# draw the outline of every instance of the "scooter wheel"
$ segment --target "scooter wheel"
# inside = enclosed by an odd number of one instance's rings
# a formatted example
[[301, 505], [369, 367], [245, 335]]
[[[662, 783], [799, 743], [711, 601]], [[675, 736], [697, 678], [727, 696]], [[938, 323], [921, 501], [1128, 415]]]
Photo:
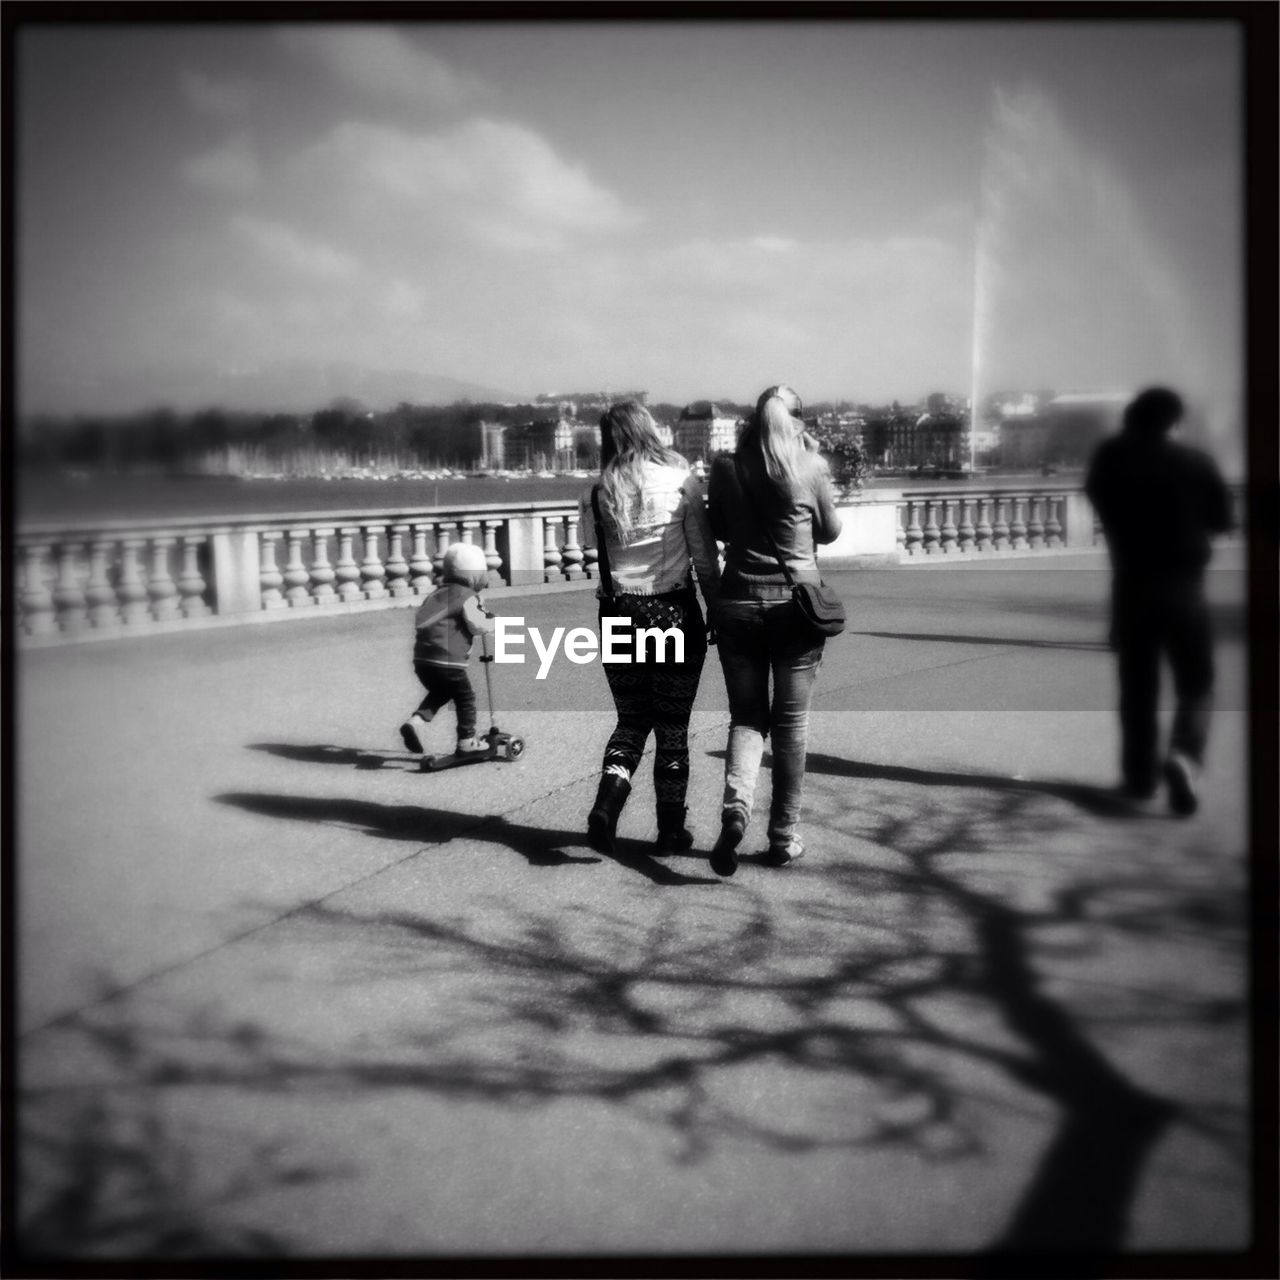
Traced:
[[507, 754], [509, 759], [514, 760], [519, 758], [523, 753], [525, 749], [525, 744], [522, 738], [517, 737], [510, 739], [507, 745]]

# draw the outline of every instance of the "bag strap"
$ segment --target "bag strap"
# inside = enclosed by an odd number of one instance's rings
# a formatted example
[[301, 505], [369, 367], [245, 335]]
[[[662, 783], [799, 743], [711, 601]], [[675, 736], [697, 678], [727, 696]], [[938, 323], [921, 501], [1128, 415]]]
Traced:
[[599, 484], [592, 487], [592, 504], [597, 545], [597, 565], [602, 583], [608, 596], [615, 595], [614, 590], [599, 500]]
[[[763, 524], [764, 531], [774, 555], [781, 567], [788, 585], [794, 590], [796, 583], [792, 573], [785, 559], [782, 554], [770, 527], [767, 510], [765, 510]], [[735, 452], [734, 459], [734, 466], [740, 490], [744, 499], [748, 497], [740, 459]]]

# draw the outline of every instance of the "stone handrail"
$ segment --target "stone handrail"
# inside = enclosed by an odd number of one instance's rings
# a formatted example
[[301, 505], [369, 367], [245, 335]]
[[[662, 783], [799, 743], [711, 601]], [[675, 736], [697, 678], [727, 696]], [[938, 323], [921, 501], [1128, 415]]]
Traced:
[[219, 518], [27, 524], [17, 533], [18, 585], [15, 601], [22, 636], [80, 638], [93, 634], [154, 630], [210, 617], [243, 618], [267, 613], [392, 602], [429, 593], [449, 545], [460, 540], [483, 548], [492, 586], [524, 587], [580, 580], [594, 575], [595, 553], [580, 545], [577, 502], [562, 500], [409, 510], [395, 508], [354, 513], [329, 511]]
[[958, 491], [954, 489], [904, 489], [899, 502], [898, 547], [907, 556], [982, 554], [988, 552], [1045, 550], [1060, 547], [1093, 547], [1101, 538], [1092, 506], [1081, 490], [1060, 486], [1027, 485], [983, 491]]
[[[591, 581], [596, 575], [595, 552], [581, 546], [578, 506], [572, 498], [515, 504], [486, 504], [464, 507], [304, 512], [236, 517], [94, 522], [26, 523], [17, 531], [18, 577], [14, 600], [18, 633], [24, 641], [59, 640], [174, 630], [218, 621], [245, 621], [383, 607], [417, 599], [432, 590], [448, 546], [461, 540], [484, 549], [491, 587], [523, 588]], [[838, 542], [819, 551], [822, 561], [829, 563], [910, 562], [930, 557], [972, 557], [1089, 548], [1102, 542], [1091, 506], [1082, 492], [1067, 485], [1034, 484], [870, 490], [841, 505], [844, 529]], [[1234, 489], [1239, 511], [1244, 491]]]

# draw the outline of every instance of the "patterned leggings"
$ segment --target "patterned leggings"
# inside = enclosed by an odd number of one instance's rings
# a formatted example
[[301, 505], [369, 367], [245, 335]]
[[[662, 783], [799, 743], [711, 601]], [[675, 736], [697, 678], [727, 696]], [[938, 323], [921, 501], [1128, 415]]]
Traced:
[[[616, 595], [601, 602], [600, 617], [629, 617], [633, 626], [667, 628], [674, 626], [684, 631], [684, 662], [656, 662], [654, 641], [645, 644], [646, 663], [603, 663], [619, 719], [604, 752], [602, 771], [630, 779], [638, 767], [650, 732], [655, 736], [654, 780], [657, 803], [684, 804], [689, 775], [688, 725], [707, 651], [706, 629], [693, 590], [662, 596]], [[666, 657], [670, 659], [673, 647], [668, 641]], [[624, 648], [635, 657], [630, 641]]]

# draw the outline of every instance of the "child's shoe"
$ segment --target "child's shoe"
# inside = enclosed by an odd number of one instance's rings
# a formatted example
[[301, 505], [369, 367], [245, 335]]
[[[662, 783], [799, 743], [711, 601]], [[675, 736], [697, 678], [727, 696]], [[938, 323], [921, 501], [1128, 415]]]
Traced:
[[400, 734], [407, 750], [417, 753], [424, 752], [420, 731], [426, 728], [426, 722], [422, 717], [415, 713], [410, 719], [400, 726]]
[[455, 755], [469, 755], [480, 754], [488, 751], [490, 746], [487, 740], [473, 736], [473, 737], [461, 738], [457, 740]]

